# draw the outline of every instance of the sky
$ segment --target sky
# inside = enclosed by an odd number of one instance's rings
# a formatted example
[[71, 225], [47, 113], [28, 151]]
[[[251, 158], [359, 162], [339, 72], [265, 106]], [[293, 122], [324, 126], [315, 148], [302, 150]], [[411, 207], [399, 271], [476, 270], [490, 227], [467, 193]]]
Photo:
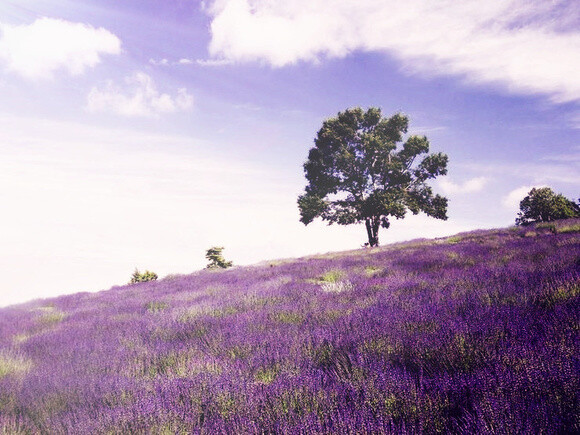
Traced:
[[96, 291], [127, 283], [135, 268], [154, 271], [160, 276], [191, 273], [206, 266], [205, 251], [212, 246], [224, 246], [224, 256], [238, 265], [358, 248], [367, 240], [364, 226], [329, 226], [318, 220], [307, 226], [300, 223], [296, 199], [307, 186], [302, 167], [323, 121], [350, 107], [380, 107], [385, 117], [401, 111], [410, 117], [410, 134], [427, 135], [433, 151], [449, 155], [448, 175], [431, 182], [435, 191], [449, 198], [448, 221], [410, 215], [380, 232], [381, 244], [420, 238], [440, 237], [471, 229], [513, 226], [519, 203], [532, 187], [547, 186], [575, 201], [580, 195], [580, 8], [577, 1], [471, 0], [455, 1], [325, 0], [3, 0], [0, 4], [0, 240], [0, 306], [84, 291]]

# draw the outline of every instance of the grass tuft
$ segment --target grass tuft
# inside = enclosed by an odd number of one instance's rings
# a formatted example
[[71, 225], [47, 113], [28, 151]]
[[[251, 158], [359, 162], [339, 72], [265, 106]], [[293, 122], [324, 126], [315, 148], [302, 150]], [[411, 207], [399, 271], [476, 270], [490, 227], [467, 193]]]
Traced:
[[270, 385], [276, 378], [278, 374], [279, 370], [277, 367], [260, 367], [254, 375], [254, 379], [260, 384]]
[[66, 318], [66, 313], [53, 309], [41, 315], [37, 319], [39, 324], [46, 326], [52, 326], [57, 324], [61, 322]]
[[384, 272], [384, 268], [379, 266], [371, 265], [367, 265], [364, 269], [365, 275], [370, 278], [378, 275]]
[[5, 353], [0, 353], [0, 379], [9, 376], [19, 376], [25, 374], [30, 370], [32, 366], [32, 362], [21, 355], [4, 352]]
[[338, 282], [343, 279], [345, 275], [346, 275], [344, 271], [340, 270], [331, 270], [326, 272], [322, 275], [320, 276], [315, 280], [319, 283], [334, 283]]
[[145, 306], [146, 310], [151, 313], [158, 313], [168, 308], [168, 303], [160, 301], [150, 301], [152, 302], [148, 302]]
[[303, 323], [305, 319], [304, 313], [293, 311], [279, 311], [270, 314], [270, 319], [275, 322], [285, 324], [293, 324], [298, 325]]
[[580, 224], [576, 224], [574, 225], [569, 225], [563, 226], [558, 229], [558, 233], [565, 233], [576, 232], [580, 232]]
[[565, 303], [575, 298], [580, 297], [580, 281], [573, 281], [550, 287], [536, 298], [537, 305], [542, 307], [551, 309], [560, 304]]

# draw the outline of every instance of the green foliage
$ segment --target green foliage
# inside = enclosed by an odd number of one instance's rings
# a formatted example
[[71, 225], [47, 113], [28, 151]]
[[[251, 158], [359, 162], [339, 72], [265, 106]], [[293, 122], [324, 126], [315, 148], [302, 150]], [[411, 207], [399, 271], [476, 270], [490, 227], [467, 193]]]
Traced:
[[137, 269], [136, 268], [130, 280], [130, 284], [142, 282], [153, 281], [158, 279], [158, 275], [156, 273], [146, 270], [146, 271], [142, 273]]
[[533, 188], [528, 194], [520, 203], [520, 211], [515, 221], [516, 225], [528, 225], [537, 222], [550, 222], [555, 220], [580, 217], [580, 205], [576, 204], [572, 201], [566, 198], [561, 194], [555, 194], [550, 187], [544, 187], [542, 188]]
[[220, 268], [224, 269], [228, 268], [232, 266], [232, 261], [226, 261], [223, 257], [222, 252], [225, 247], [210, 247], [206, 252], [205, 256], [209, 262], [206, 268], [209, 269], [220, 269]]
[[303, 195], [297, 199], [302, 221], [306, 226], [318, 217], [332, 224], [344, 225], [365, 222], [369, 246], [378, 246], [378, 227], [389, 228], [389, 217], [403, 218], [408, 210], [415, 214], [422, 212], [438, 219], [446, 219], [447, 199], [439, 195], [434, 195], [431, 187], [426, 184], [427, 180], [446, 174], [448, 157], [442, 153], [427, 154], [420, 161], [416, 161], [418, 156], [429, 153], [429, 142], [425, 136], [409, 136], [397, 151], [397, 144], [403, 140], [408, 128], [408, 118], [400, 113], [387, 118], [382, 117], [380, 108], [369, 108], [366, 112], [359, 108], [351, 108], [324, 122], [315, 139], [315, 146], [311, 148], [304, 169], [308, 184]]

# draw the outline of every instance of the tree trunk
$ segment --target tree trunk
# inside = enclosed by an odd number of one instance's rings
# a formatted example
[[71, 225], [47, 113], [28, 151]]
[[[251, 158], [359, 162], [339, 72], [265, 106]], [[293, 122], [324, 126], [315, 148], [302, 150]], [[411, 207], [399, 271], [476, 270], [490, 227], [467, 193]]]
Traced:
[[372, 246], [379, 246], [379, 239], [378, 235], [380, 226], [380, 217], [376, 216], [378, 217], [373, 218], [373, 223], [374, 241], [374, 245]]
[[366, 218], [365, 223], [367, 231], [368, 241], [370, 247], [374, 247], [379, 245], [378, 235], [380, 219], [377, 217], [373, 217], [371, 218]]

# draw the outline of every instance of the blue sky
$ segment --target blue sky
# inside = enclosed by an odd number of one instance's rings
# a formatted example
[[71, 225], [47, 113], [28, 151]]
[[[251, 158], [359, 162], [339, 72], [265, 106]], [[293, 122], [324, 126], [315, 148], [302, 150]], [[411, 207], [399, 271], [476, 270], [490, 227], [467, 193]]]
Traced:
[[439, 221], [419, 215], [396, 221], [380, 235], [382, 244], [422, 237], [436, 237], [476, 228], [502, 227], [513, 224], [519, 202], [531, 187], [546, 185], [574, 200], [580, 195], [580, 4], [573, 1], [530, 2], [517, 0], [410, 2], [365, 0], [330, 3], [320, 0], [219, 0], [202, 2], [189, 0], [4, 0], [0, 6], [0, 199], [4, 208], [0, 218], [1, 306], [58, 294], [99, 290], [126, 283], [135, 268], [153, 270], [159, 274], [186, 273], [205, 267], [205, 249], [223, 244], [225, 257], [240, 265], [358, 247], [365, 241], [365, 228], [300, 224], [295, 200], [305, 187], [302, 165], [322, 121], [351, 106], [380, 106], [386, 116], [401, 111], [410, 117], [412, 134], [426, 134], [433, 150], [446, 152], [450, 158], [449, 175], [432, 183], [436, 191], [449, 197], [449, 221]]

